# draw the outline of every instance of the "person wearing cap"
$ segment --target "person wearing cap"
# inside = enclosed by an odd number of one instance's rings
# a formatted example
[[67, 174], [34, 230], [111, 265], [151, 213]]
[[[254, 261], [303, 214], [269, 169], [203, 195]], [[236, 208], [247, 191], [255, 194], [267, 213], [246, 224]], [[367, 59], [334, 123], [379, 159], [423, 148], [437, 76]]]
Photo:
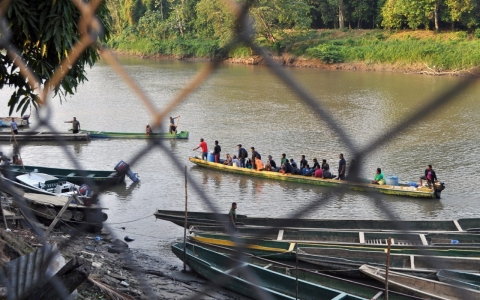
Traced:
[[248, 152], [243, 148], [241, 144], [239, 144], [237, 145], [238, 149], [238, 158], [240, 162], [242, 168], [246, 168], [246, 165], [245, 160], [248, 156]]
[[145, 135], [151, 135], [152, 134], [152, 130], [149, 124], [147, 124], [146, 127], [146, 131]]
[[80, 128], [80, 123], [81, 122], [77, 121], [76, 116], [75, 118], [74, 116], [72, 121], [66, 121], [63, 123], [72, 123], [72, 133], [76, 134], [77, 133], [79, 132]]
[[12, 120], [10, 124], [12, 130], [14, 134], [18, 134], [18, 125], [14, 119], [13, 117]]
[[171, 134], [175, 132], [176, 134], [177, 129], [177, 125], [175, 125], [175, 119], [179, 118], [181, 116], [173, 117], [170, 116], [170, 118], [169, 133]]
[[303, 170], [308, 163], [309, 162], [305, 159], [305, 155], [301, 155], [300, 166], [300, 170]]
[[200, 144], [195, 148], [193, 149], [194, 151], [198, 149], [199, 148], [201, 148], [202, 154], [202, 160], [206, 160], [208, 155], [208, 148], [207, 144], [202, 137], [200, 140]]

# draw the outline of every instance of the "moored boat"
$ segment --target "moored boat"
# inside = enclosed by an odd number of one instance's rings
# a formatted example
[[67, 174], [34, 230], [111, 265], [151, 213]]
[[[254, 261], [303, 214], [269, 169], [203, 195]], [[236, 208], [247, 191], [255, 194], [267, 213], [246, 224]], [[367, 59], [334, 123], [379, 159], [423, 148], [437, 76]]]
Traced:
[[262, 178], [284, 181], [308, 184], [330, 187], [339, 187], [351, 190], [363, 192], [373, 192], [391, 195], [411, 197], [422, 198], [440, 198], [440, 194], [444, 187], [441, 183], [431, 188], [427, 187], [416, 187], [405, 185], [400, 185], [396, 186], [392, 185], [381, 185], [348, 181], [344, 180], [326, 179], [318, 178], [311, 176], [307, 176], [287, 174], [282, 174], [278, 172], [264, 171], [258, 171], [246, 168], [239, 168], [234, 166], [230, 166], [218, 163], [211, 162], [195, 157], [190, 157], [189, 160], [193, 163], [199, 166], [216, 170]]
[[[413, 295], [427, 299], [452, 300], [480, 299], [480, 292], [475, 290], [460, 287], [433, 280], [411, 276], [393, 271], [389, 271], [388, 276], [388, 284], [391, 289], [404, 293]], [[375, 267], [367, 265], [363, 265], [359, 268], [361, 272], [383, 283], [385, 282], [385, 269]]]
[[18, 127], [26, 126], [29, 125], [29, 115], [25, 115], [24, 117], [0, 117], [0, 128], [1, 126], [6, 127], [10, 127], [12, 119], [12, 118], [15, 119], [16, 122]]
[[[396, 220], [338, 219], [301, 219], [279, 218], [251, 217], [244, 215], [237, 215], [237, 223], [241, 225], [252, 226], [259, 226], [281, 228], [320, 228], [340, 230], [379, 231], [404, 231], [427, 232], [445, 231], [462, 232], [472, 228], [480, 228], [480, 218], [467, 218], [452, 220]], [[220, 214], [205, 212], [188, 212], [188, 226], [222, 226], [229, 221], [227, 214]], [[184, 226], [185, 211], [163, 210], [157, 210], [154, 214], [156, 218], [170, 221], [180, 226]]]
[[[76, 194], [80, 196], [82, 192], [79, 186], [67, 181], [61, 180], [53, 176], [47, 174], [41, 173], [32, 172], [32, 173], [25, 174], [17, 176], [16, 179], [25, 186], [29, 187], [29, 190], [35, 192], [44, 191], [53, 194], [60, 195], [64, 195], [68, 196]], [[89, 193], [89, 188], [87, 185], [85, 191], [86, 197]]]
[[189, 131], [180, 131], [175, 134], [165, 133], [154, 133], [147, 135], [144, 133], [119, 132], [92, 131], [91, 130], [80, 130], [80, 132], [89, 133], [91, 139], [97, 139], [189, 139]]
[[476, 273], [471, 273], [459, 271], [449, 270], [441, 270], [437, 272], [437, 277], [441, 282], [448, 283], [454, 285], [472, 289], [476, 290], [480, 290], [480, 274]]
[[90, 140], [90, 135], [87, 133], [80, 133], [76, 134], [70, 133], [65, 133], [59, 132], [61, 133], [49, 132], [34, 132], [20, 131], [14, 137], [10, 131], [7, 132], [0, 132], [0, 141], [8, 141], [12, 142], [17, 141], [56, 141], [60, 140], [65, 141], [86, 141]]
[[89, 183], [93, 182], [97, 185], [115, 185], [125, 181], [125, 173], [123, 172], [100, 170], [84, 170], [84, 171], [72, 169], [55, 168], [36, 166], [7, 165], [9, 166], [1, 166], [0, 171], [4, 176], [12, 180], [17, 176], [28, 173], [36, 172], [43, 173], [56, 177], [61, 180], [65, 180], [77, 184]]
[[[330, 275], [313, 271], [306, 269], [302, 266], [297, 267], [293, 264], [288, 264], [261, 257], [250, 255], [245, 253], [245, 260], [249, 263], [272, 271], [303, 280], [326, 287], [347, 292], [359, 297], [363, 297], [369, 299], [376, 299], [381, 300], [386, 299], [384, 288], [376, 286]], [[234, 249], [208, 244], [197, 242], [193, 243], [187, 242], [187, 248], [194, 252], [197, 257], [205, 258], [207, 261], [211, 256], [211, 252], [224, 254], [232, 257], [236, 255], [236, 251]], [[390, 290], [388, 296], [390, 300], [395, 300], [420, 299], [412, 296], [399, 293]]]
[[[210, 251], [201, 251], [205, 248], [194, 245], [189, 245], [184, 253], [183, 244], [182, 242], [171, 247], [174, 254], [183, 261], [185, 252], [187, 256], [186, 263], [199, 274], [211, 281], [221, 285], [228, 289], [248, 297], [252, 297], [256, 299], [263, 299], [262, 295], [267, 295], [274, 299], [329, 299], [342, 300], [365, 299], [367, 298], [358, 297], [344, 292], [329, 288], [300, 279], [298, 281], [294, 278], [268, 269], [244, 262], [235, 260], [225, 255]], [[255, 282], [248, 282], [249, 276], [242, 276], [248, 271], [253, 277], [259, 279]], [[201, 257], [199, 253], [203, 254]]]

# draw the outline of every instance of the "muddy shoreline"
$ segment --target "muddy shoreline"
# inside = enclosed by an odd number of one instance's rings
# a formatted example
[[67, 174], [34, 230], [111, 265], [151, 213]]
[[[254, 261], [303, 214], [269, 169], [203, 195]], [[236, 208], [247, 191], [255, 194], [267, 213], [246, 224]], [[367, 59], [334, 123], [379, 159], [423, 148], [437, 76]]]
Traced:
[[[281, 65], [287, 67], [310, 68], [314, 68], [326, 70], [365, 71], [372, 72], [391, 72], [409, 74], [418, 74], [434, 76], [451, 76], [474, 77], [480, 77], [480, 67], [476, 67], [463, 70], [446, 70], [436, 69], [422, 63], [414, 64], [406, 64], [402, 63], [390, 64], [360, 62], [340, 63], [327, 64], [317, 59], [310, 59], [287, 54], [280, 56], [271, 56], [272, 59]], [[169, 60], [180, 60], [190, 62], [206, 62], [213, 60], [208, 58], [189, 57], [185, 57], [170, 55], [154, 54], [156, 55], [142, 55], [130, 54], [111, 50], [117, 57], [136, 57], [144, 59]], [[227, 64], [258, 65], [267, 65], [266, 61], [260, 56], [252, 56], [247, 58], [227, 58], [222, 60], [222, 63]]]

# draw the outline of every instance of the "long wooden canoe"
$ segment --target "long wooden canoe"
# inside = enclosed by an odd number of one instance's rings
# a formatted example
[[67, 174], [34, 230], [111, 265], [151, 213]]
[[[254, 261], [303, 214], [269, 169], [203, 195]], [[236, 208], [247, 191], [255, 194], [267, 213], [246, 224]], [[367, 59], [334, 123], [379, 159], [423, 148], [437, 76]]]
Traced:
[[[384, 288], [331, 275], [312, 271], [304, 268], [306, 266], [295, 266], [293, 262], [289, 264], [247, 254], [244, 254], [245, 259], [248, 263], [289, 276], [303, 280], [330, 288], [350, 293], [356, 296], [370, 299], [385, 300]], [[186, 246], [198, 256], [203, 257], [210, 257], [208, 250], [234, 257], [237, 253], [234, 249], [198, 242], [193, 243], [189, 241]], [[389, 291], [389, 300], [395, 300], [420, 299], [413, 296], [403, 294], [392, 291]], [[196, 244], [204, 248], [203, 250], [195, 246]]]
[[43, 132], [35, 132], [19, 131], [19, 133], [15, 135], [15, 138], [13, 137], [11, 132], [0, 132], [0, 141], [8, 141], [13, 143], [15, 140], [18, 141], [56, 141], [60, 140], [65, 141], [86, 141], [90, 140], [90, 135], [87, 133], [80, 133], [76, 134], [70, 133], [65, 133]]
[[[386, 247], [388, 238], [391, 238], [392, 247], [429, 247], [433, 246], [454, 248], [480, 247], [480, 235], [476, 234], [449, 232], [436, 233], [394, 232], [354, 231], [323, 230], [303, 229], [283, 229], [263, 227], [259, 227], [239, 226], [235, 232], [238, 236], [259, 238], [269, 240], [310, 243], [332, 243], [357, 246], [371, 246]], [[192, 226], [188, 229], [192, 232], [227, 233], [226, 227], [222, 226]], [[450, 242], [455, 240], [455, 244]]]
[[316, 178], [312, 176], [292, 175], [293, 174], [283, 175], [278, 172], [262, 171], [258, 171], [246, 168], [240, 168], [203, 160], [197, 157], [190, 157], [189, 160], [193, 163], [199, 166], [216, 170], [251, 176], [284, 181], [316, 185], [330, 187], [340, 187], [355, 191], [366, 192], [376, 192], [389, 195], [403, 196], [421, 198], [435, 198], [434, 189], [426, 187], [397, 186], [387, 185], [379, 185], [364, 183], [359, 183], [341, 180], [327, 179]]
[[180, 131], [176, 134], [164, 133], [154, 133], [147, 135], [144, 133], [117, 132], [94, 131], [87, 130], [80, 130], [80, 132], [89, 133], [91, 139], [159, 139], [157, 138], [163, 139], [188, 139], [189, 135], [189, 131]]
[[441, 282], [448, 283], [454, 285], [468, 288], [476, 290], [480, 290], [480, 274], [476, 273], [469, 273], [460, 271], [446, 270], [441, 270], [437, 272], [437, 277]]
[[125, 181], [125, 173], [121, 174], [115, 171], [97, 170], [87, 170], [83, 171], [72, 169], [53, 168], [37, 166], [24, 166], [24, 168], [19, 165], [9, 165], [7, 166], [1, 166], [0, 171], [5, 177], [15, 181], [16, 176], [34, 172], [43, 173], [54, 176], [61, 180], [65, 180], [76, 184], [80, 184], [93, 182], [98, 185], [116, 185]]
[[[391, 289], [404, 293], [413, 295], [428, 299], [453, 300], [480, 299], [480, 292], [473, 289], [463, 288], [433, 280], [411, 276], [393, 271], [389, 271], [388, 276], [388, 284]], [[385, 270], [383, 269], [367, 265], [361, 265], [360, 271], [369, 276], [383, 283], [385, 282]]]
[[[269, 254], [265, 251], [261, 252], [259, 251], [267, 249], [271, 252], [295, 252], [296, 249], [305, 247], [314, 248], [327, 249], [331, 248], [358, 251], [368, 251], [385, 253], [388, 245], [382, 244], [359, 244], [339, 243], [334, 241], [328, 242], [300, 241], [297, 242], [293, 241], [267, 240], [260, 238], [255, 238], [240, 236], [233, 236], [226, 234], [202, 232], [191, 232], [192, 239], [197, 240], [202, 240], [211, 244], [215, 244], [223, 246], [232, 247], [239, 243], [250, 249], [254, 249], [261, 253], [257, 255], [262, 255]], [[391, 247], [391, 254], [417, 255], [427, 255], [451, 257], [460, 257], [464, 258], [469, 257], [480, 258], [480, 249], [477, 247], [469, 247], [461, 248], [445, 246], [422, 246], [400, 245], [395, 245]], [[287, 259], [294, 257], [294, 255], [286, 256]]]
[[[360, 219], [356, 220], [338, 219], [300, 219], [278, 218], [248, 217], [245, 215], [237, 215], [237, 223], [249, 226], [260, 226], [280, 228], [319, 228], [341, 230], [380, 231], [407, 231], [424, 232], [447, 231], [461, 232], [480, 227], [480, 218], [468, 218], [452, 220], [374, 220]], [[227, 213], [223, 214], [210, 213], [206, 212], [188, 212], [188, 226], [220, 226], [228, 222], [228, 218]], [[180, 226], [184, 227], [184, 211], [164, 210], [157, 210], [155, 213], [156, 218], [170, 221]]]
[[[381, 268], [385, 268], [386, 258], [386, 252], [355, 250], [336, 248], [302, 247], [297, 247], [297, 256], [299, 260], [320, 266], [324, 270], [328, 270], [333, 273], [338, 272], [347, 276], [358, 277], [362, 277], [358, 269], [361, 265], [366, 264], [373, 265]], [[476, 271], [480, 270], [480, 258], [468, 257], [437, 256], [431, 255], [399, 254], [395, 253], [390, 255], [390, 268], [395, 271], [425, 277], [430, 277], [435, 278], [434, 274], [440, 269], [467, 270]]]
[[[319, 300], [326, 299], [344, 300], [365, 299], [344, 292], [329, 288], [300, 279], [297, 282], [295, 278], [264, 268], [244, 262], [235, 260], [225, 255], [211, 251], [196, 245], [187, 245], [186, 252], [187, 257], [186, 262], [191, 268], [205, 278], [228, 289], [248, 297], [252, 297], [256, 299], [263, 299], [265, 294], [274, 299], [315, 299]], [[183, 243], [172, 245], [171, 249], [176, 256], [182, 260], [184, 259], [184, 254]], [[249, 272], [258, 281], [254, 282], [247, 281], [250, 277], [244, 276], [245, 272]]]

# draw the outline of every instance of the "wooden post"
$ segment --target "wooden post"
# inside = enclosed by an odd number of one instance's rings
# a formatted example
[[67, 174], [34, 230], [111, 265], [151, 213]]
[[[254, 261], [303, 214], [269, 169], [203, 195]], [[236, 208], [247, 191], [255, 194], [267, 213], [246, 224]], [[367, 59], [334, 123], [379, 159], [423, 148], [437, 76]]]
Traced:
[[385, 300], [388, 300], [388, 276], [389, 266], [390, 256], [391, 242], [391, 238], [389, 237], [387, 241], [388, 245], [387, 250], [386, 267], [385, 278]]
[[188, 200], [187, 187], [187, 167], [185, 164], [185, 213], [184, 232], [184, 249], [183, 270], [185, 273], [186, 269], [186, 261], [187, 257], [186, 252], [186, 240], [187, 222], [187, 204]]
[[47, 238], [49, 234], [56, 224], [63, 214], [75, 197], [76, 199], [76, 195], [73, 195], [69, 197], [66, 203], [59, 212], [48, 228], [45, 234], [45, 238]]
[[[297, 253], [299, 252], [295, 251], [296, 265], [296, 299], [298, 299], [298, 257]], [[298, 248], [297, 249], [298, 251]]]

